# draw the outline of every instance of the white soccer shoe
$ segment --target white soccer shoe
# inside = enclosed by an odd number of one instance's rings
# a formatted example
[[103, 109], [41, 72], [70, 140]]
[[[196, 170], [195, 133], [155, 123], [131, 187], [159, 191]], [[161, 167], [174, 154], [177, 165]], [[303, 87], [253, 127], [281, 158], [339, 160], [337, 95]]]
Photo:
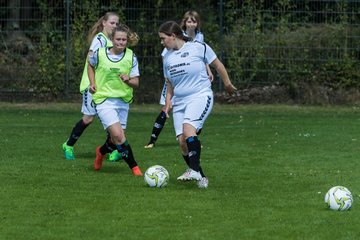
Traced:
[[207, 188], [209, 183], [208, 179], [206, 177], [202, 177], [197, 183], [198, 187], [201, 188]]
[[187, 181], [196, 180], [198, 181], [202, 179], [200, 172], [195, 171], [190, 168], [188, 168], [182, 175], [177, 178], [177, 180], [182, 181]]

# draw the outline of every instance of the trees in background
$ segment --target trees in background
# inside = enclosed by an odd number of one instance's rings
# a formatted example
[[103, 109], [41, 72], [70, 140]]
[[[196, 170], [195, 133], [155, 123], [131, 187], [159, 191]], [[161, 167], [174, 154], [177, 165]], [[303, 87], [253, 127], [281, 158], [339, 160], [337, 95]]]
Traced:
[[[141, 102], [157, 101], [163, 82], [160, 53], [162, 49], [157, 34], [157, 28], [164, 20], [180, 20], [184, 12], [190, 9], [196, 9], [202, 17], [205, 39], [215, 50], [225, 63], [233, 81], [241, 88], [269, 85], [284, 85], [298, 95], [304, 85], [323, 86], [334, 89], [358, 88], [360, 77], [359, 59], [360, 31], [357, 24], [360, 20], [360, 3], [356, 1], [305, 1], [283, 0], [273, 1], [261, 0], [257, 1], [217, 0], [180, 1], [144, 0], [127, 1], [123, 0], [109, 0], [95, 2], [91, 0], [70, 1], [70, 12], [66, 13], [66, 1], [24, 0], [8, 1], [6, 6], [0, 6], [1, 26], [4, 40], [1, 53], [0, 79], [1, 89], [25, 89], [46, 94], [52, 93], [54, 97], [62, 96], [64, 92], [77, 92], [87, 50], [89, 46], [86, 40], [88, 31], [98, 18], [107, 11], [115, 11], [120, 15], [120, 19], [138, 33], [141, 39], [138, 46], [134, 49], [140, 60], [142, 81], [137, 100]], [[66, 34], [67, 26], [70, 31], [70, 42], [66, 43]], [[221, 85], [214, 83], [215, 91], [221, 91]], [[65, 24], [68, 15], [70, 25]], [[65, 62], [67, 53], [69, 62]]]

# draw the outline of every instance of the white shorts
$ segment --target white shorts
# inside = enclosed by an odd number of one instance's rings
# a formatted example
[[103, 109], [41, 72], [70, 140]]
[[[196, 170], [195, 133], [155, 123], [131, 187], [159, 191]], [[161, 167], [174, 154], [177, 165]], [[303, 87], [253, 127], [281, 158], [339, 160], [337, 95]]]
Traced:
[[[166, 82], [165, 82], [162, 90], [160, 99], [159, 104], [163, 106], [165, 106], [166, 102], [167, 85], [167, 83]], [[174, 95], [171, 100], [171, 101], [173, 105], [174, 99]]]
[[100, 104], [97, 104], [96, 107], [97, 114], [104, 128], [105, 129], [114, 124], [119, 122], [124, 130], [125, 129], [126, 129], [127, 122], [129, 109], [129, 103], [125, 103], [125, 102], [118, 98], [109, 98]]
[[95, 116], [96, 114], [95, 104], [92, 101], [92, 94], [88, 91], [88, 87], [82, 94], [82, 99], [83, 97], [81, 112], [85, 115], [91, 116]]
[[212, 109], [213, 105], [213, 93], [208, 93], [203, 95], [180, 101], [176, 101], [173, 107], [173, 119], [176, 136], [183, 134], [183, 123], [187, 123], [191, 125], [195, 128], [197, 132], [202, 129], [203, 126]]
[[164, 107], [166, 99], [167, 88], [167, 84], [165, 80], [165, 82], [161, 93], [160, 102], [159, 100], [160, 105], [163, 105]]

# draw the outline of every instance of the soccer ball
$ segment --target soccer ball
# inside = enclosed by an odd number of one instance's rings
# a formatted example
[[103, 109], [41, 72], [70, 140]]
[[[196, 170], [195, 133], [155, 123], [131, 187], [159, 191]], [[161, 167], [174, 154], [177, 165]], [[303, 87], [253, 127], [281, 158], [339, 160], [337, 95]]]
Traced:
[[151, 187], [164, 187], [168, 184], [169, 178], [169, 174], [167, 170], [162, 166], [158, 165], [155, 165], [148, 168], [145, 173], [144, 178], [146, 184]]
[[353, 199], [351, 192], [345, 187], [341, 186], [336, 186], [334, 187], [333, 187], [326, 193], [325, 198], [325, 202], [328, 208], [332, 209], [333, 210], [344, 211], [350, 209], [352, 205]]

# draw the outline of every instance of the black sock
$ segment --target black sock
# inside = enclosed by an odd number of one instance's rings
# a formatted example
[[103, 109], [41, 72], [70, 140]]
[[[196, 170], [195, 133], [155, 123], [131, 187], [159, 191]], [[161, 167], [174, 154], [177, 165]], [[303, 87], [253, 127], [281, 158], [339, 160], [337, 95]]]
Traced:
[[116, 144], [117, 149], [118, 151], [122, 156], [125, 161], [128, 165], [130, 169], [131, 169], [136, 166], [137, 166], [137, 162], [135, 161], [131, 147], [126, 140], [124, 143], [120, 145]]
[[[188, 155], [184, 156], [183, 154], [183, 157], [185, 161], [188, 166], [189, 167], [190, 167], [189, 160], [189, 156]], [[199, 167], [199, 171], [202, 177], [206, 177], [206, 176], [203, 171], [200, 165]]]
[[101, 146], [100, 150], [101, 154], [106, 155], [104, 154], [110, 153], [115, 150], [117, 149], [115, 144], [112, 143], [111, 138], [109, 133], [107, 131], [107, 137], [105, 143]]
[[188, 137], [186, 140], [187, 145], [189, 154], [189, 164], [190, 168], [196, 171], [200, 171], [200, 160], [201, 148], [201, 144], [196, 135], [191, 137]]
[[150, 139], [149, 144], [151, 143], [155, 143], [163, 128], [166, 121], [166, 116], [165, 112], [161, 111], [156, 120], [153, 127], [152, 134]]
[[190, 167], [189, 160], [189, 156], [187, 155], [183, 155], [183, 157], [188, 167]]
[[74, 146], [79, 137], [81, 136], [84, 131], [89, 125], [84, 124], [83, 120], [82, 119], [78, 122], [77, 122], [72, 130], [72, 131], [68, 140], [67, 143], [68, 146]]

